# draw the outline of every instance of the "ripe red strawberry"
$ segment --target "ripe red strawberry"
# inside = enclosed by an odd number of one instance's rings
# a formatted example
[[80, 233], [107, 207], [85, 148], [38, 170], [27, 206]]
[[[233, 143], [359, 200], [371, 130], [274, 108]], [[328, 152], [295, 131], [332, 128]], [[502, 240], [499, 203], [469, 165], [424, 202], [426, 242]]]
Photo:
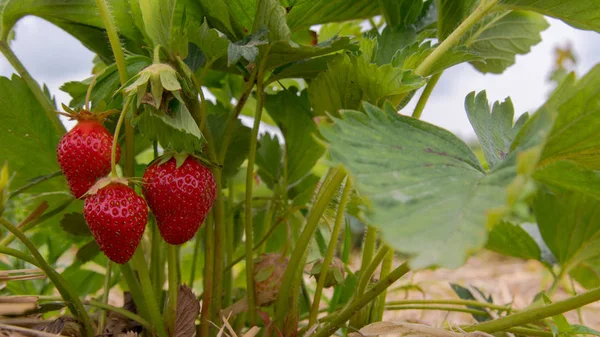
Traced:
[[[59, 143], [57, 150], [57, 154], [58, 162], [68, 182], [72, 194], [77, 198], [81, 198], [96, 181], [105, 176], [111, 171], [111, 152], [113, 137], [105, 127], [88, 112], [83, 113], [83, 111], [74, 118], [79, 120], [78, 124], [71, 130], [63, 136]], [[120, 159], [121, 151], [117, 145], [117, 162]]]
[[256, 299], [257, 306], [266, 306], [273, 302], [277, 297], [283, 278], [286, 269], [289, 262], [289, 258], [277, 253], [268, 253], [260, 256], [255, 260], [254, 267], [254, 275]]
[[216, 194], [216, 185], [214, 177], [210, 170], [192, 157], [188, 156], [184, 159], [176, 155], [165, 162], [159, 161], [152, 164], [147, 168], [143, 176], [144, 188], [144, 194], [149, 206], [157, 220], [157, 224], [162, 236], [167, 243], [174, 245], [178, 245], [189, 241], [195, 234], [204, 220], [214, 201]]
[[111, 181], [105, 186], [92, 193], [85, 199], [84, 216], [93, 235], [100, 248], [109, 259], [120, 264], [127, 262], [133, 255], [141, 239], [147, 222], [148, 210], [144, 199], [136, 194], [134, 190], [125, 184], [117, 181]]

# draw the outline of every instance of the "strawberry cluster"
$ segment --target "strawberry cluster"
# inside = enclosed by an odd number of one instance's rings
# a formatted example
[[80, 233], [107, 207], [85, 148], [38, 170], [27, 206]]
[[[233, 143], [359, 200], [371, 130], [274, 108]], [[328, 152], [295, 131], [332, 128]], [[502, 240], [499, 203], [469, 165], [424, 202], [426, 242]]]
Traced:
[[[211, 171], [192, 156], [184, 155], [168, 155], [157, 160], [148, 167], [144, 175], [142, 188], [145, 199], [138, 195], [133, 188], [129, 187], [127, 180], [107, 176], [111, 171], [111, 159], [113, 136], [102, 124], [102, 119], [86, 110], [71, 116], [78, 121], [75, 127], [63, 136], [57, 148], [57, 156], [58, 162], [68, 182], [72, 194], [77, 198], [85, 198], [84, 215], [90, 230], [103, 253], [111, 260], [120, 264], [127, 262], [133, 255], [142, 238], [148, 217], [148, 208], [146, 201], [155, 217], [162, 237], [169, 243], [175, 245], [185, 243], [194, 236], [211, 208], [216, 195], [216, 184]], [[115, 161], [119, 160], [121, 151], [117, 144]]]

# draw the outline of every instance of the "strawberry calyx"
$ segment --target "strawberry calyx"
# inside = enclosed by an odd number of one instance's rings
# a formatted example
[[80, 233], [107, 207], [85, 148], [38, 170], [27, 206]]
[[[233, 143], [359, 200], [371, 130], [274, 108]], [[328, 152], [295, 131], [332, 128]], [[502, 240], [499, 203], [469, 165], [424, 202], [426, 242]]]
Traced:
[[[161, 106], [163, 102], [163, 93], [166, 91], [182, 102], [180, 92], [182, 88], [177, 71], [171, 65], [163, 63], [155, 63], [142, 70], [129, 81], [122, 89], [126, 95], [131, 96], [137, 95], [137, 106], [139, 107], [142, 103], [146, 103], [152, 105], [158, 110]], [[149, 85], [151, 97], [147, 97], [147, 91]]]
[[66, 112], [56, 112], [59, 114], [67, 117], [71, 120], [75, 120], [79, 122], [84, 121], [95, 121], [102, 124], [107, 117], [114, 114], [118, 113], [120, 111], [114, 109], [103, 111], [90, 111], [84, 108], [78, 109], [72, 109], [64, 104], [60, 104], [65, 111]]
[[150, 162], [148, 166], [154, 165], [154, 164], [159, 166], [165, 164], [171, 159], [175, 159], [176, 163], [176, 168], [181, 167], [187, 158], [191, 157], [201, 163], [205, 166], [209, 168], [219, 168], [223, 166], [203, 157], [195, 154], [171, 151], [167, 151], [161, 156], [156, 158], [151, 162]]
[[98, 180], [84, 195], [85, 196], [93, 195], [98, 193], [98, 191], [107, 186], [113, 183], [117, 183], [122, 184], [127, 186], [129, 182], [129, 180], [125, 178], [120, 178], [112, 176], [108, 176]]

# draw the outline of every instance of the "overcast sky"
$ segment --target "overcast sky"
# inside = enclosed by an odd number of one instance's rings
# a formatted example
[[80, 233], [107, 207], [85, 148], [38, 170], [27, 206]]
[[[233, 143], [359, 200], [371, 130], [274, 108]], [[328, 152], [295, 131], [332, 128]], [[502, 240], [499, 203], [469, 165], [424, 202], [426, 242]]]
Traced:
[[[563, 46], [570, 41], [578, 59], [577, 72], [580, 76], [600, 62], [600, 34], [577, 30], [557, 20], [549, 19], [552, 26], [542, 33], [543, 41], [534, 47], [529, 54], [517, 57], [517, 62], [502, 75], [483, 75], [467, 64], [459, 65], [445, 72], [435, 89], [423, 113], [422, 119], [448, 129], [464, 138], [471, 138], [474, 134], [464, 111], [464, 98], [471, 91], [487, 90], [489, 101], [502, 100], [509, 95], [515, 106], [516, 115], [528, 111], [532, 112], [544, 102], [552, 86], [547, 79], [554, 61], [553, 49], [557, 46]], [[89, 76], [92, 66], [93, 54], [72, 37], [46, 21], [33, 17], [26, 17], [16, 24], [16, 40], [11, 45], [16, 54], [35, 79], [42, 83], [46, 83], [59, 102], [69, 102], [69, 96], [58, 89], [63, 82], [74, 80], [81, 80]], [[14, 70], [0, 53], [0, 76], [9, 76]], [[411, 112], [417, 99], [415, 98], [408, 108]]]

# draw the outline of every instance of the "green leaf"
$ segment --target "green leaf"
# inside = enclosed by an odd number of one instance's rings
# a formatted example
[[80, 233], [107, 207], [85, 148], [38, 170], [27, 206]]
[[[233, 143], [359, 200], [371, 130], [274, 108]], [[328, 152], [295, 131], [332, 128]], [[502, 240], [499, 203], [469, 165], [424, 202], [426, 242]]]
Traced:
[[502, 0], [501, 2], [506, 8], [530, 11], [534, 11], [544, 15], [554, 17], [562, 20], [568, 24], [576, 28], [590, 30], [600, 31], [600, 7], [597, 0], [579, 0], [575, 1], [553, 0]]
[[[570, 330], [570, 325], [569, 323], [563, 314], [559, 314], [552, 316], [552, 320], [555, 324], [558, 329], [559, 332], [562, 333], [566, 332]], [[542, 293], [542, 298], [544, 302], [545, 305], [549, 305], [553, 303], [552, 302], [548, 296]]]
[[311, 103], [317, 115], [323, 115], [328, 113], [338, 117], [340, 109], [359, 109], [361, 101], [366, 101], [381, 107], [387, 100], [395, 106], [400, 102], [404, 94], [423, 85], [424, 81], [421, 77], [399, 68], [395, 68], [388, 64], [380, 67], [375, 64], [371, 64], [362, 58], [349, 55], [339, 55], [328, 64], [328, 71], [319, 74], [310, 84], [308, 90]]
[[[595, 273], [596, 282], [581, 282], [583, 286], [592, 283], [594, 287], [600, 284], [600, 230], [600, 201], [596, 199], [577, 192], [540, 192], [534, 201], [534, 211], [542, 237], [563, 269], [570, 270], [574, 268], [587, 268]], [[575, 272], [571, 275], [578, 281], [580, 273]]]
[[[26, 184], [31, 179], [60, 170], [56, 157], [56, 149], [61, 135], [57, 131], [38, 102], [25, 83], [20, 77], [15, 75], [10, 79], [0, 76], [0, 145], [0, 159], [7, 162], [13, 175], [11, 182], [12, 188], [17, 188]], [[47, 180], [31, 188], [28, 192], [39, 192], [62, 191], [67, 190], [66, 181], [63, 177]]]
[[[206, 20], [210, 26], [228, 35], [230, 38], [241, 37], [242, 30], [234, 24], [240, 20], [235, 20], [230, 11], [230, 8], [236, 5], [239, 1], [247, 1], [245, 0], [238, 0], [234, 1], [222, 0], [177, 0], [178, 11], [182, 13], [175, 13], [182, 16], [185, 14], [189, 21], [195, 21], [199, 23]], [[176, 21], [180, 18], [176, 17]]]
[[582, 325], [578, 325], [572, 324], [574, 325], [570, 325], [570, 329], [566, 332], [570, 335], [589, 335], [600, 336], [600, 331], [595, 330], [591, 328]]
[[485, 90], [476, 95], [474, 91], [468, 95], [465, 100], [465, 107], [469, 120], [472, 125], [481, 145], [490, 169], [495, 168], [506, 156], [509, 152], [510, 146], [523, 124], [527, 121], [528, 115], [524, 114], [513, 126], [514, 109], [510, 98], [506, 98], [504, 102], [495, 102], [490, 113], [490, 109]]
[[230, 42], [224, 34], [213, 28], [209, 28], [208, 24], [205, 20], [198, 30], [196, 27], [188, 29], [188, 37], [189, 41], [197, 45], [204, 54], [207, 62], [213, 62], [227, 54], [228, 47]]
[[[452, 289], [461, 299], [466, 300], [477, 300], [477, 298], [473, 295], [472, 291], [467, 288], [461, 286], [457, 284], [449, 283]], [[491, 315], [487, 313], [485, 314], [472, 314], [473, 318], [478, 322], [482, 322], [492, 320]], [[479, 289], [475, 287], [473, 287], [486, 301], [488, 303], [494, 303], [491, 295], [487, 296]], [[465, 307], [476, 310], [481, 310], [481, 307], [475, 306], [470, 306], [468, 305]]]
[[330, 39], [313, 46], [296, 45], [292, 43], [280, 41], [271, 46], [271, 47], [266, 65], [266, 69], [270, 69], [285, 65], [285, 64], [308, 59], [343, 50], [357, 50], [356, 46], [349, 38], [345, 37], [334, 36]]
[[490, 233], [486, 248], [495, 251], [504, 255], [525, 259], [541, 260], [541, 249], [533, 238], [521, 226], [507, 222], [501, 222], [493, 227], [492, 231]]
[[72, 290], [81, 296], [85, 296], [97, 292], [103, 286], [104, 278], [102, 274], [82, 268], [83, 263], [77, 259], [75, 262], [68, 267], [62, 272], [62, 276], [64, 279], [69, 281], [69, 286], [72, 287]]
[[271, 82], [287, 78], [293, 78], [314, 79], [319, 74], [327, 70], [328, 63], [337, 55], [325, 55], [327, 56], [318, 57], [294, 62], [277, 68], [273, 70], [271, 75], [269, 78], [269, 82]]
[[169, 47], [171, 44], [173, 20], [176, 0], [139, 0], [139, 5], [143, 19], [145, 30], [155, 46], [160, 44], [165, 47]]
[[369, 216], [372, 223], [381, 229], [383, 237], [390, 246], [412, 256], [411, 266], [418, 268], [435, 265], [452, 268], [460, 266], [470, 253], [482, 247], [486, 241], [486, 210], [503, 205], [505, 198], [505, 188], [514, 176], [513, 169], [496, 170], [486, 174], [475, 156], [467, 145], [450, 132], [424, 122], [398, 114], [388, 104], [385, 112], [370, 104], [364, 103], [365, 113], [354, 111], [343, 111], [343, 119], [336, 119], [334, 126], [322, 128], [321, 132], [329, 144], [329, 151], [333, 161], [342, 163], [354, 177], [360, 194], [371, 206], [372, 212]]
[[[99, 103], [103, 101], [108, 105], [114, 98], [114, 93], [121, 85], [116, 63], [105, 68], [101, 73], [97, 75], [96, 83], [92, 91], [90, 99], [92, 104], [92, 108], [98, 106]], [[90, 77], [82, 81], [72, 81], [64, 83], [59, 89], [67, 93], [73, 98], [69, 104], [71, 108], [82, 107], [85, 103], [85, 98], [89, 85], [94, 77]], [[152, 63], [150, 58], [143, 56], [131, 56], [126, 58], [127, 72], [132, 75], [137, 73]]]
[[459, 1], [453, 0], [434, 0], [438, 15], [437, 25], [438, 33], [438, 38], [443, 41], [447, 36], [451, 34], [473, 10], [479, 1], [475, 0], [463, 0]]
[[281, 179], [283, 168], [283, 157], [282, 148], [277, 137], [266, 133], [259, 140], [259, 147], [256, 154], [256, 164], [258, 168], [258, 173], [263, 181], [271, 188]]
[[315, 123], [312, 119], [312, 114], [307, 92], [303, 91], [299, 93], [295, 86], [280, 92], [275, 95], [265, 95], [265, 107], [269, 114], [274, 120], [284, 136], [285, 142], [285, 164], [287, 168], [287, 182], [288, 186], [293, 186], [310, 173], [313, 167], [322, 156], [325, 150], [323, 145], [315, 139], [319, 134]]
[[369, 0], [296, 0], [292, 5], [287, 15], [287, 22], [290, 28], [294, 31], [303, 27], [308, 27], [313, 25], [334, 22], [339, 22], [357, 19], [365, 19], [379, 14], [380, 10], [377, 1]]
[[424, 5], [424, 1], [404, 0], [379, 0], [379, 4], [383, 11], [383, 15], [389, 27], [396, 27], [400, 26], [407, 27], [415, 22], [420, 15]]
[[92, 260], [93, 259], [101, 252], [99, 247], [95, 240], [91, 240], [80, 248], [79, 249], [76, 254], [76, 260], [82, 263], [85, 263]]
[[557, 115], [542, 152], [540, 160], [534, 173], [534, 178], [539, 181], [553, 186], [581, 192], [600, 199], [600, 176], [598, 172], [600, 168], [600, 140], [596, 133], [600, 128], [600, 66], [596, 66], [584, 77], [575, 84], [569, 79], [562, 85], [557, 90], [539, 113], [543, 113]]
[[463, 42], [469, 49], [483, 58], [483, 60], [472, 61], [471, 64], [482, 73], [494, 73], [499, 74], [503, 72], [510, 66], [515, 63], [515, 56], [518, 54], [522, 55], [528, 53], [531, 49], [531, 47], [541, 42], [541, 38], [540, 33], [549, 27], [549, 25], [542, 15], [535, 13], [522, 11], [499, 12], [488, 16], [480, 22], [463, 36]]
[[268, 30], [265, 28], [263, 28], [251, 35], [246, 36], [243, 40], [233, 43], [229, 43], [227, 52], [228, 58], [228, 67], [238, 62], [242, 58], [251, 63], [254, 62], [258, 54], [258, 46], [263, 45], [268, 43], [267, 38]]
[[236, 120], [233, 128], [229, 135], [225, 134], [232, 114], [232, 110], [226, 108], [219, 104], [215, 105], [207, 101], [207, 109], [208, 113], [207, 120], [208, 126], [213, 134], [213, 138], [219, 152], [221, 144], [223, 144], [225, 137], [230, 137], [229, 141], [229, 145], [225, 155], [223, 166], [223, 174], [224, 178], [233, 177], [238, 171], [240, 167], [247, 157], [249, 149], [249, 141], [251, 137], [251, 130], [242, 124], [239, 118]]
[[[430, 55], [437, 46], [436, 44], [432, 46], [430, 40], [423, 43], [416, 42], [397, 51], [392, 58], [391, 64], [395, 67], [408, 70], [414, 70], [424, 61], [426, 57]], [[461, 63], [474, 61], [483, 59], [477, 54], [468, 50], [462, 46], [451, 48], [436, 61], [425, 75], [434, 74]]]
[[202, 134], [194, 120], [184, 104], [174, 99], [171, 103], [170, 111], [168, 115], [162, 111], [159, 111], [146, 104], [145, 108], [140, 115], [134, 118], [131, 123], [139, 128], [141, 134], [152, 141], [157, 140], [163, 148], [173, 150], [179, 152], [186, 152], [190, 153], [201, 150], [201, 145], [204, 141]]
[[362, 20], [354, 20], [350, 21], [338, 22], [327, 23], [322, 25], [319, 31], [318, 36], [318, 41], [324, 41], [329, 39], [335, 36], [344, 36], [351, 37], [356, 39], [360, 39], [361, 35], [362, 28], [361, 24]]
[[75, 236], [91, 236], [91, 233], [89, 229], [85, 219], [82, 213], [69, 213], [64, 215], [60, 222], [61, 228], [66, 232]]
[[[103, 22], [98, 12], [95, 0], [71, 0], [67, 1], [45, 0], [9, 0], [5, 4], [1, 20], [1, 39], [5, 40], [7, 35], [20, 18], [30, 15], [36, 16], [46, 20], [60, 27], [81, 41], [84, 45], [100, 55], [106, 63], [113, 60], [113, 55], [107, 40]], [[109, 5], [121, 38], [127, 50], [140, 54], [144, 53], [140, 43], [144, 37], [131, 19], [131, 10], [129, 1], [117, 0], [109, 0]]]
[[252, 32], [255, 33], [264, 28], [268, 29], [268, 39], [271, 44], [281, 41], [291, 41], [291, 32], [286, 22], [286, 11], [280, 4], [278, 0], [258, 0], [258, 6], [255, 18], [254, 20]]
[[389, 64], [397, 51], [409, 45], [413, 44], [416, 40], [416, 30], [412, 27], [407, 28], [401, 27], [396, 28], [386, 27], [381, 34], [377, 36], [377, 47], [374, 62], [379, 65]]

